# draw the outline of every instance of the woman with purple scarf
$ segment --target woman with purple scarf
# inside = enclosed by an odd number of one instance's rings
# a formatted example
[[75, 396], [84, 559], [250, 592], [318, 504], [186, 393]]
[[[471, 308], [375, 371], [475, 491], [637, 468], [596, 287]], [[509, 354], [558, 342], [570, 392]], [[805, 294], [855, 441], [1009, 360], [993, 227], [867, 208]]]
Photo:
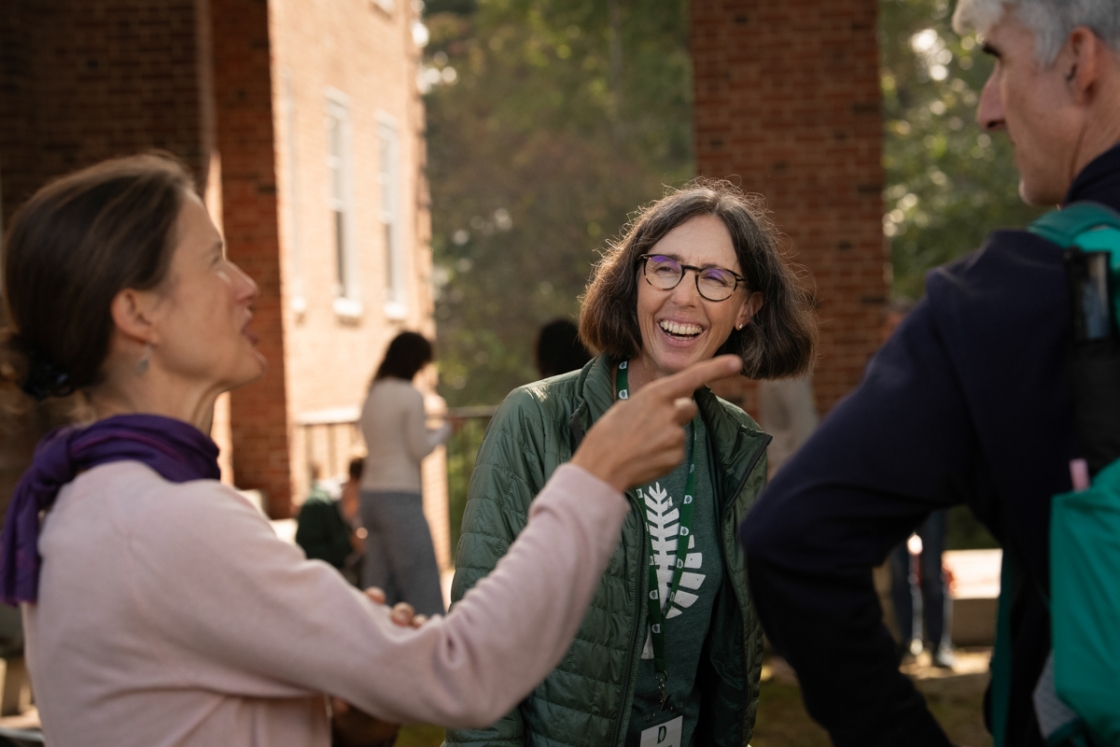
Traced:
[[0, 539], [0, 600], [22, 606], [30, 670], [47, 742], [54, 747], [74, 745], [328, 745], [330, 728], [326, 695], [340, 699], [389, 722], [426, 721], [461, 727], [485, 725], [510, 709], [558, 663], [570, 644], [614, 548], [628, 506], [620, 492], [672, 470], [684, 457], [684, 430], [696, 407], [686, 397], [707, 380], [737, 372], [737, 358], [718, 358], [651, 385], [604, 416], [536, 500], [527, 526], [496, 570], [446, 616], [423, 622], [352, 588], [334, 569], [277, 538], [263, 516], [218, 477], [218, 448], [208, 436], [217, 395], [260, 378], [266, 367], [249, 324], [259, 289], [224, 254], [222, 241], [182, 166], [166, 156], [141, 156], [110, 161], [59, 179], [40, 190], [13, 217], [4, 248], [3, 287], [12, 327], [2, 345], [25, 391], [38, 398], [82, 392], [96, 421], [56, 431], [43, 439], [12, 500]]

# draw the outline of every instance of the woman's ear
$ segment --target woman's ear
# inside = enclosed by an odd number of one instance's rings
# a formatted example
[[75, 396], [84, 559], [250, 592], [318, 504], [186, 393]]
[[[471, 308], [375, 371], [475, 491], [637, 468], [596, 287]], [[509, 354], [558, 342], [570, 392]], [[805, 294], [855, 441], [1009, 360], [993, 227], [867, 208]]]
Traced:
[[110, 307], [111, 317], [116, 327], [127, 337], [141, 343], [158, 344], [158, 334], [155, 323], [154, 312], [159, 300], [153, 292], [125, 288], [118, 292], [112, 301]]
[[756, 291], [750, 293], [741, 306], [736, 322], [736, 328], [741, 329], [749, 323], [762, 307], [764, 303], [764, 299], [761, 292]]

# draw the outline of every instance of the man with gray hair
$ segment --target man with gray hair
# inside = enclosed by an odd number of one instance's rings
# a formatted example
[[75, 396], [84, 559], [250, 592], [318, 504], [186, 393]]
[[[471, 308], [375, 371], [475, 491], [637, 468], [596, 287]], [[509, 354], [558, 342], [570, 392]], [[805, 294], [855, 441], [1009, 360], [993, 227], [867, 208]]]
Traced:
[[[909, 680], [898, 671], [894, 643], [883, 624], [870, 572], [934, 510], [966, 503], [1001, 543], [1018, 570], [1010, 605], [1011, 687], [1006, 701], [985, 710], [998, 744], [1033, 747], [1044, 745], [1032, 696], [1050, 650], [1048, 530], [1051, 495], [1070, 490], [1069, 460], [1080, 457], [1066, 379], [1071, 322], [1062, 251], [1054, 244], [1027, 231], [995, 230], [979, 250], [928, 275], [926, 295], [868, 366], [860, 386], [835, 408], [762, 496], [742, 528], [753, 594], [767, 633], [797, 671], [809, 713], [828, 729], [835, 745], [948, 745], [948, 740]], [[957, 31], [978, 30], [996, 63], [980, 99], [977, 118], [984, 130], [1006, 132], [1015, 147], [1021, 198], [1033, 205], [1055, 205], [1091, 200], [1120, 210], [1120, 2], [1114, 0], [961, 0], [953, 18]]]

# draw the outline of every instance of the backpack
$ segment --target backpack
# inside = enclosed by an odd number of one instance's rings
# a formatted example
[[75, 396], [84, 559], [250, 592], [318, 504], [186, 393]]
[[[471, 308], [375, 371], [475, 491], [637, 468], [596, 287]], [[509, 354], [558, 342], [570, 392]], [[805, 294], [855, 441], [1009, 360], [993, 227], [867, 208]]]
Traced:
[[[1120, 745], [1120, 480], [1120, 278], [1120, 214], [1098, 203], [1080, 202], [1046, 214], [1029, 226], [1027, 230], [1064, 248], [1075, 340], [1067, 355], [1075, 428], [1083, 459], [1070, 464], [1075, 483], [1085, 488], [1054, 496], [1051, 503], [1050, 546], [1050, 597], [1046, 599], [1051, 613], [1052, 650], [1034, 692], [1034, 707], [1047, 747]], [[996, 645], [992, 660], [991, 719], [995, 747], [1004, 747], [1011, 677], [1009, 613], [1015, 574], [1014, 558], [1005, 550], [1001, 576]]]

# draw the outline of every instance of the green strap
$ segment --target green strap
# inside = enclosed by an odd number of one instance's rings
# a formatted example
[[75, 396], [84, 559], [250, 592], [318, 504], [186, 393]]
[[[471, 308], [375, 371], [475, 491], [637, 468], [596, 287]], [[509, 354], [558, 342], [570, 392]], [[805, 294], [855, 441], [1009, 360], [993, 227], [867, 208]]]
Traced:
[[1103, 227], [1120, 228], [1120, 214], [1105, 205], [1093, 202], [1075, 202], [1061, 209], [1048, 212], [1029, 225], [1027, 230], [1064, 248], [1071, 246], [1080, 235], [1092, 230]]
[[1004, 747], [1005, 743], [1010, 700], [1011, 673], [1010, 609], [1014, 578], [1014, 564], [1005, 548], [1002, 555], [1000, 596], [998, 602], [996, 641], [991, 663], [991, 719], [994, 747]]
[[[683, 576], [688, 546], [688, 538], [691, 533], [696, 479], [695, 447], [699, 430], [693, 422], [693, 437], [689, 442], [687, 461], [689, 465], [683, 499], [679, 508], [678, 533], [676, 544], [674, 569], [667, 600], [660, 600], [660, 587], [654, 553], [652, 533], [646, 530], [649, 577], [649, 602], [650, 634], [654, 655], [655, 668], [664, 709], [667, 700], [666, 685], [668, 677], [665, 650], [665, 608], [676, 596]], [[628, 375], [628, 360], [619, 364], [616, 376], [616, 387], [619, 400], [629, 399]]]

